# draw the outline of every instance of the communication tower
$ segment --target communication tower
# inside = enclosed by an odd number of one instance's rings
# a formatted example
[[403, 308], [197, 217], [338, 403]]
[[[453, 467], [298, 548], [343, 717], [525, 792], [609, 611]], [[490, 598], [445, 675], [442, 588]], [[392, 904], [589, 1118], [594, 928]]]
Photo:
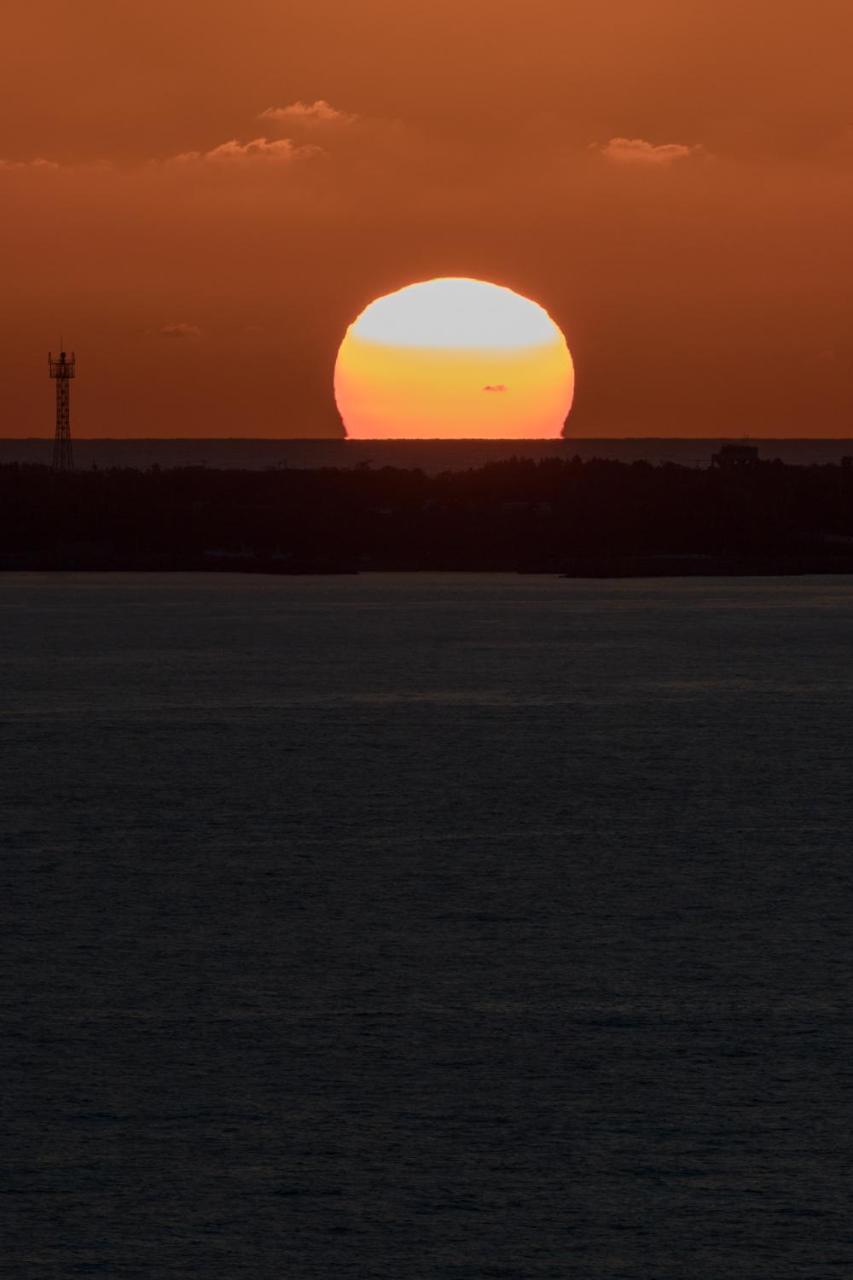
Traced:
[[76, 357], [73, 352], [69, 354], [61, 350], [56, 358], [49, 352], [48, 360], [50, 377], [56, 380], [56, 424], [53, 454], [53, 471], [68, 471], [73, 469], [72, 447], [70, 429], [70, 380], [76, 376]]

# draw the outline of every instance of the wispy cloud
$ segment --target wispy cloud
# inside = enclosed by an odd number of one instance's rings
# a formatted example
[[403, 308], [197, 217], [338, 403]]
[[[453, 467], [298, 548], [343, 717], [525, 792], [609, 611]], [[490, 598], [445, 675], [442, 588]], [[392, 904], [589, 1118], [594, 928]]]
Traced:
[[173, 162], [180, 164], [196, 164], [229, 165], [251, 163], [256, 161], [278, 164], [287, 164], [317, 154], [319, 148], [312, 145], [299, 145], [288, 138], [274, 139], [259, 137], [246, 142], [231, 139], [207, 151], [189, 151], [173, 157]]
[[311, 103], [298, 101], [283, 107], [271, 107], [261, 112], [258, 118], [269, 120], [290, 125], [297, 124], [309, 127], [333, 125], [347, 126], [357, 122], [358, 115], [337, 109], [322, 98]]
[[184, 322], [177, 322], [164, 325], [160, 330], [160, 334], [165, 337], [173, 339], [186, 339], [197, 340], [201, 338], [202, 334], [201, 328], [195, 324]]
[[34, 171], [53, 172], [57, 171], [60, 167], [58, 163], [40, 157], [25, 161], [11, 161], [0, 159], [0, 171]]
[[704, 154], [702, 146], [671, 143], [667, 144], [654, 144], [644, 139], [634, 138], [614, 137], [602, 146], [597, 148], [608, 162], [619, 165], [649, 168], [667, 168], [677, 162], [699, 154]]

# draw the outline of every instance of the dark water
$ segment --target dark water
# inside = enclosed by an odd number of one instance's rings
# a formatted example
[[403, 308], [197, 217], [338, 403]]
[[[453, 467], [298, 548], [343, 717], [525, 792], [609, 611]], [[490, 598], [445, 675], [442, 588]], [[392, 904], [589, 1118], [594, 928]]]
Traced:
[[853, 715], [853, 579], [583, 583], [505, 576], [383, 576], [340, 579], [7, 575], [0, 580], [0, 687], [2, 691], [2, 1176], [5, 1274], [25, 1276], [388, 1278], [831, 1278], [851, 1275], [851, 847], [850, 746]]

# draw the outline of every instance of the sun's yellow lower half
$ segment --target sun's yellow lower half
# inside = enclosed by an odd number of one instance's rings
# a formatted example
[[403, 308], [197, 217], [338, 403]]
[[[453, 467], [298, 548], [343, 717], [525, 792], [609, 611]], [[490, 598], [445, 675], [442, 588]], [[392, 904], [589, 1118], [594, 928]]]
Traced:
[[450, 279], [417, 284], [373, 302], [348, 330], [339, 350], [335, 372], [335, 397], [348, 434], [351, 438], [483, 438], [510, 439], [559, 437], [573, 398], [574, 374], [571, 357], [561, 331], [540, 306], [508, 290], [485, 282]]

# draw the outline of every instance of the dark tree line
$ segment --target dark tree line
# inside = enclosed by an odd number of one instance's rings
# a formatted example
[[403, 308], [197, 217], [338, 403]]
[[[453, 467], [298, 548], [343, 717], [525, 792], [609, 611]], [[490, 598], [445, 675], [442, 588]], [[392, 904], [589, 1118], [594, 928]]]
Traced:
[[473, 470], [430, 476], [418, 470], [360, 468], [315, 470], [112, 469], [56, 474], [40, 466], [0, 466], [0, 567], [226, 568], [271, 570], [422, 569], [494, 569], [595, 572], [640, 572], [658, 559], [680, 558], [684, 571], [699, 571], [712, 558], [720, 568], [774, 563], [782, 569], [853, 566], [853, 468], [846, 466], [791, 466], [765, 461], [746, 467], [695, 469], [666, 464], [514, 459]]

